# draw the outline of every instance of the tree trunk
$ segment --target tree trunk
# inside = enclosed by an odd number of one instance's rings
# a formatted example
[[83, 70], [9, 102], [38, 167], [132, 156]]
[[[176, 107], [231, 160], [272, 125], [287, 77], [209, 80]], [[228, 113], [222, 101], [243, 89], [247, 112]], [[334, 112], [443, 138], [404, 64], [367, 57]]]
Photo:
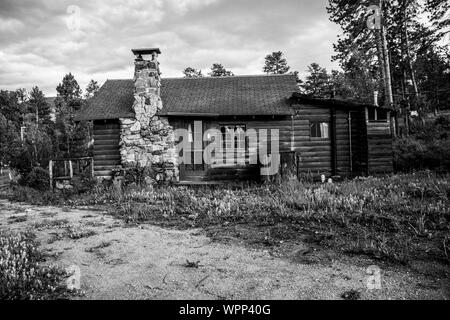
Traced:
[[419, 96], [418, 88], [412, 63], [411, 55], [409, 45], [409, 38], [407, 21], [405, 21], [404, 30], [405, 42], [405, 46], [407, 58], [408, 67], [410, 74], [411, 80], [413, 85], [414, 95], [416, 101], [418, 100]]
[[385, 61], [383, 51], [383, 44], [380, 31], [379, 31], [377, 32], [376, 33], [378, 58], [380, 65], [381, 77], [383, 81], [383, 84], [385, 101], [387, 101], [387, 94], [388, 90], [387, 89], [386, 74]]
[[383, 11], [383, 0], [379, 0], [380, 16], [380, 26], [378, 32], [378, 54], [380, 61], [381, 68], [383, 80], [385, 95], [385, 104], [389, 107], [393, 107], [393, 97], [391, 77], [390, 65], [388, 49], [386, 37], [386, 31], [384, 26]]
[[382, 45], [383, 57], [384, 59], [385, 75], [386, 97], [388, 106], [391, 107], [394, 105], [392, 87], [391, 77], [390, 62], [387, 43], [385, 27], [384, 26], [383, 19], [380, 28], [381, 37]]

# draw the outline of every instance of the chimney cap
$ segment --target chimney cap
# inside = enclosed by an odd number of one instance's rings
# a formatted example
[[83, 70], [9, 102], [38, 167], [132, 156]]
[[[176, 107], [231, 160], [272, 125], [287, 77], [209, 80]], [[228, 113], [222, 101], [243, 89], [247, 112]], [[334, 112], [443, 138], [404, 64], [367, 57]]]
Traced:
[[145, 48], [143, 49], [132, 49], [133, 54], [137, 56], [140, 55], [154, 54], [153, 53], [161, 54], [161, 52], [159, 48]]

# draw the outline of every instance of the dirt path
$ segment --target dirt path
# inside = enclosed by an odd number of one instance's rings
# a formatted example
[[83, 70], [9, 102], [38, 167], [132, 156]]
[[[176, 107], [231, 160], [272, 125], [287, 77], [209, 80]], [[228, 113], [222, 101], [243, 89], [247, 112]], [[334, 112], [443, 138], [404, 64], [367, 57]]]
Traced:
[[[214, 243], [199, 230], [180, 231], [168, 230], [148, 225], [132, 227], [125, 226], [123, 222], [98, 211], [50, 207], [39, 207], [21, 204], [13, 204], [0, 199], [0, 230], [33, 230], [41, 243], [41, 248], [52, 256], [48, 261], [62, 266], [77, 265], [81, 270], [81, 284], [85, 299], [341, 299], [342, 293], [353, 289], [361, 292], [361, 299], [448, 299], [446, 280], [436, 280], [412, 274], [405, 269], [389, 267], [382, 270], [382, 290], [368, 290], [366, 268], [374, 263], [357, 258], [345, 258], [335, 259], [325, 264], [299, 264], [291, 260], [272, 257], [268, 251], [253, 249], [236, 244]], [[186, 268], [186, 260], [199, 263], [198, 268]]]

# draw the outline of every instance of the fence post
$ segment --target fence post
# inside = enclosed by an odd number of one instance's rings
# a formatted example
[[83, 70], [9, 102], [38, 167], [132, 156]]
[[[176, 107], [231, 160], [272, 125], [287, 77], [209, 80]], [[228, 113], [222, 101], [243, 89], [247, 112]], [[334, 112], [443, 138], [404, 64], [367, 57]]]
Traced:
[[51, 159], [49, 162], [49, 169], [50, 185], [50, 189], [53, 190], [53, 162]]
[[71, 180], [73, 177], [73, 169], [72, 160], [69, 160], [69, 176]]

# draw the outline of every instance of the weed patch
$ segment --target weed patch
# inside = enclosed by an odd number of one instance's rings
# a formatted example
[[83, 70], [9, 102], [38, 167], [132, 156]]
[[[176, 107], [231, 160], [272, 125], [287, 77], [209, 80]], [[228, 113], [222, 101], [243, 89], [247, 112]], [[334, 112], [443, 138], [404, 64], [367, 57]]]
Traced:
[[37, 248], [38, 245], [33, 234], [28, 233], [12, 234], [8, 234], [0, 233], [0, 299], [5, 300], [22, 300], [59, 299], [68, 298], [72, 293], [65, 285], [65, 279], [68, 276], [64, 270], [54, 266], [43, 266], [44, 259], [43, 255]]

